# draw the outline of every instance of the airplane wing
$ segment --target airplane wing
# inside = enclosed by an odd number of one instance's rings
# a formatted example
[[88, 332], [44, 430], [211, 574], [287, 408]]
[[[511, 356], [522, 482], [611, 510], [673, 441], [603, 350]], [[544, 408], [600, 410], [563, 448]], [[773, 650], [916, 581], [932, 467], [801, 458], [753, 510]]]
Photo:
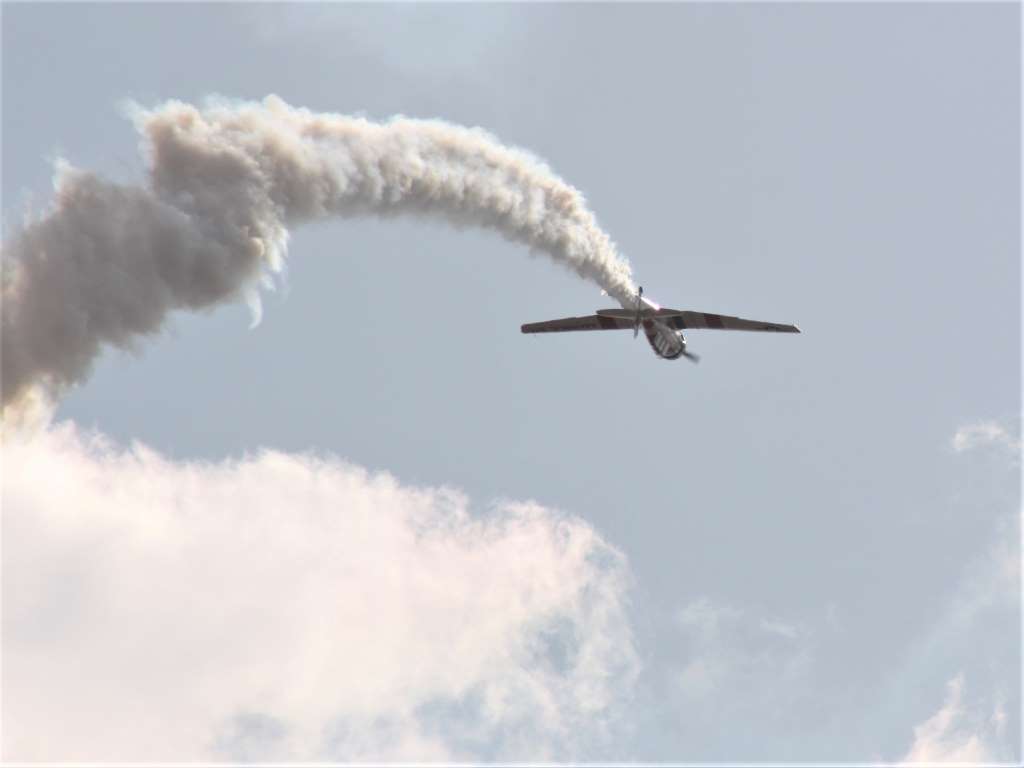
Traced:
[[661, 310], [660, 314], [666, 315], [667, 322], [677, 329], [705, 329], [736, 330], [793, 333], [800, 333], [800, 329], [795, 325], [751, 320], [730, 316], [694, 311], [683, 311]]
[[526, 324], [520, 326], [523, 334], [534, 333], [603, 330], [632, 329], [634, 324], [632, 320], [628, 319], [594, 315], [589, 316], [573, 317]]

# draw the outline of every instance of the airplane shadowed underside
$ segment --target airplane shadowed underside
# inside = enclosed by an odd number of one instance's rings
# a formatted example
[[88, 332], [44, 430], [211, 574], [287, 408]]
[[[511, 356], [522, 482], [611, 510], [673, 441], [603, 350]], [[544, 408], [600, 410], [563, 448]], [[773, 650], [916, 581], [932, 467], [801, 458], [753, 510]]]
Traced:
[[639, 288], [636, 309], [598, 309], [595, 315], [560, 319], [526, 324], [520, 328], [526, 334], [554, 332], [633, 329], [635, 338], [642, 327], [650, 345], [658, 357], [673, 360], [683, 356], [696, 363], [699, 356], [687, 351], [683, 329], [694, 329], [738, 330], [789, 333], [801, 333], [796, 325], [749, 320], [730, 316], [694, 311], [666, 309], [643, 297], [643, 289]]

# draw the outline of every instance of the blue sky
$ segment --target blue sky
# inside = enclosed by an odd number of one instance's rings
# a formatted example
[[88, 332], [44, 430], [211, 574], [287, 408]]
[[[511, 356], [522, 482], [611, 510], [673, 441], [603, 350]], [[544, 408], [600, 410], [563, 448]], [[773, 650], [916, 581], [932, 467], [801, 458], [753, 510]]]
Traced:
[[[55, 156], [123, 183], [141, 183], [146, 165], [123, 103], [279, 96], [296, 107], [385, 119], [396, 113], [485, 128], [507, 144], [529, 149], [581, 192], [650, 295], [665, 305], [800, 324], [802, 336], [689, 333], [700, 366], [660, 361], [627, 333], [522, 337], [520, 323], [589, 312], [609, 301], [591, 284], [491, 232], [427, 219], [325, 219], [291, 231], [287, 270], [254, 329], [243, 301], [194, 314], [177, 312], [133, 353], [107, 350], [34, 441], [4, 446], [4, 754], [11, 759], [383, 759], [896, 760], [900, 758], [1020, 760], [1020, 579], [1005, 570], [1019, 561], [1020, 267], [1020, 19], [1017, 5], [21, 5], [3, 6], [3, 204], [6, 246], [27, 203], [46, 208]], [[77, 718], [45, 695], [77, 684], [34, 667], [101, 670], [118, 685], [80, 679], [77, 695], [99, 702], [57, 752], [45, 744], [46, 722]], [[118, 635], [160, 646], [170, 626], [190, 627], [162, 657], [168, 677], [143, 674], [148, 659], [111, 651]], [[269, 619], [250, 605], [281, 606], [290, 630], [245, 652], [244, 640]], [[163, 695], [168, 679], [209, 693], [207, 705]], [[360, 670], [441, 670], [360, 683]], [[41, 489], [48, 465], [83, 484]], [[244, 503], [231, 500], [264, 475], [276, 480]], [[478, 550], [495, 563], [491, 592], [482, 587]], [[423, 521], [453, 537], [421, 542], [413, 534]], [[396, 568], [369, 567], [348, 539]], [[99, 450], [85, 436], [95, 429], [116, 447]], [[336, 535], [337, 565], [316, 542]], [[318, 564], [291, 583], [293, 562]], [[238, 605], [221, 627], [215, 604]], [[48, 704], [31, 708], [30, 679]], [[252, 547], [234, 540], [253, 521]], [[117, 586], [136, 578], [148, 597]], [[317, 509], [339, 520], [321, 530]], [[208, 583], [193, 575], [213, 559]], [[238, 577], [266, 561], [262, 577]], [[566, 714], [553, 726], [544, 705]]]

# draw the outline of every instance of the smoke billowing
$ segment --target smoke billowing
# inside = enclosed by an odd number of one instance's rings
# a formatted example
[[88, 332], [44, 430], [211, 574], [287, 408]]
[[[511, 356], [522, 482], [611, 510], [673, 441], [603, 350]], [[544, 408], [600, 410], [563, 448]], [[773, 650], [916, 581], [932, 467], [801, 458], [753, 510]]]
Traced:
[[[4, 437], [5, 572], [19, 576], [3, 638], [12, 673], [4, 686], [18, 706], [5, 714], [5, 751], [30, 758], [163, 759], [452, 759], [479, 754], [565, 757], [602, 742], [640, 669], [627, 614], [628, 569], [625, 558], [584, 522], [532, 504], [496, 503], [484, 520], [474, 518], [463, 495], [448, 489], [410, 488], [332, 458], [274, 453], [210, 464], [171, 461], [137, 443], [128, 451], [67, 424]], [[201, 109], [175, 101], [134, 115], [149, 160], [146, 186], [127, 186], [60, 164], [52, 208], [2, 244], [2, 427], [31, 424], [49, 399], [83, 378], [104, 346], [130, 347], [161, 328], [169, 311], [209, 307], [248, 295], [283, 265], [290, 227], [328, 216], [430, 215], [492, 229], [577, 271], [622, 300], [632, 296], [630, 273], [576, 191], [529, 154], [505, 147], [483, 132], [437, 122], [396, 119], [384, 123], [294, 109], [273, 96], [260, 104], [213, 104]], [[54, 720], [67, 724], [59, 744], [51, 738]]]
[[272, 95], [260, 103], [211, 104], [202, 109], [173, 100], [151, 111], [138, 110], [135, 117], [150, 158], [147, 188], [114, 184], [86, 171], [58, 166], [53, 209], [3, 245], [2, 386], [4, 414], [39, 390], [51, 397], [85, 377], [103, 345], [129, 347], [140, 337], [158, 331], [170, 310], [208, 307], [254, 290], [260, 278], [281, 268], [290, 227], [328, 216], [420, 214], [442, 216], [456, 224], [488, 227], [575, 270], [625, 304], [635, 292], [628, 267], [586, 206], [581, 195], [528, 153], [504, 146], [485, 132], [439, 122], [396, 118], [384, 123], [293, 108]]

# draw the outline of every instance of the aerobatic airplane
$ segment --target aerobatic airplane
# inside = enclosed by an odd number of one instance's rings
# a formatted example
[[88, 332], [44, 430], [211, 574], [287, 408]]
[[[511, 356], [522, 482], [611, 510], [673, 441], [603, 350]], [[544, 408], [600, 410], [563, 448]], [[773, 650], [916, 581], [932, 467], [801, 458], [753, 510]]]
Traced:
[[693, 311], [666, 309], [643, 297], [642, 286], [638, 292], [636, 309], [598, 309], [595, 315], [559, 319], [522, 325], [521, 330], [527, 334], [552, 332], [633, 329], [635, 338], [642, 326], [650, 346], [658, 357], [673, 360], [683, 356], [695, 363], [700, 358], [686, 349], [687, 343], [683, 333], [683, 329], [699, 329], [738, 330], [789, 333], [801, 333], [796, 325], [749, 320], [736, 317]]

